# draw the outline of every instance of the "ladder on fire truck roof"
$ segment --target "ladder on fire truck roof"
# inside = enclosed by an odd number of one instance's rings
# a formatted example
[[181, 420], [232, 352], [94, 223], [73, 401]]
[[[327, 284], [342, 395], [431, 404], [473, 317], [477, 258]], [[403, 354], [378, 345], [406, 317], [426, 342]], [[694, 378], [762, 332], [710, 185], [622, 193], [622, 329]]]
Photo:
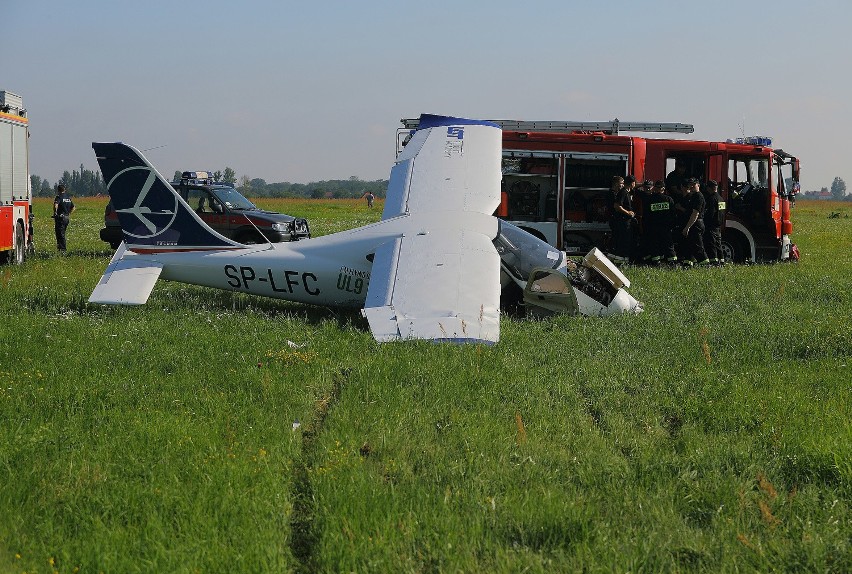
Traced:
[[[632, 122], [622, 122], [616, 118], [610, 121], [600, 122], [566, 121], [529, 121], [507, 120], [487, 120], [499, 125], [503, 130], [514, 131], [549, 132], [566, 132], [581, 131], [602, 132], [613, 135], [618, 135], [619, 131], [634, 132], [661, 132], [694, 133], [694, 128], [692, 124], [676, 123]], [[402, 119], [401, 122], [405, 129], [416, 129], [419, 125], [419, 119]]]

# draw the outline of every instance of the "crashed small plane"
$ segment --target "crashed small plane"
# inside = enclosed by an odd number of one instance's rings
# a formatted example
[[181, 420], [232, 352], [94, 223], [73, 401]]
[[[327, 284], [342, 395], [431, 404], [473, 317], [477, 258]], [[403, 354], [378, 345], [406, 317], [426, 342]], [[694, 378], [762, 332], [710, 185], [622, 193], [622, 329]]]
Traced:
[[392, 167], [382, 221], [356, 229], [295, 242], [246, 245], [232, 241], [209, 228], [138, 150], [122, 143], [92, 143], [125, 238], [89, 299], [92, 303], [132, 305], [145, 304], [158, 278], [317, 305], [360, 308], [377, 342], [410, 339], [496, 343], [499, 338], [500, 295], [503, 288], [525, 289], [525, 305], [539, 314], [563, 312], [593, 315], [641, 311], [641, 305], [623, 290], [630, 282], [596, 249], [577, 267], [559, 250], [493, 215], [499, 203], [501, 175], [501, 129], [490, 122], [423, 114], [418, 129]]

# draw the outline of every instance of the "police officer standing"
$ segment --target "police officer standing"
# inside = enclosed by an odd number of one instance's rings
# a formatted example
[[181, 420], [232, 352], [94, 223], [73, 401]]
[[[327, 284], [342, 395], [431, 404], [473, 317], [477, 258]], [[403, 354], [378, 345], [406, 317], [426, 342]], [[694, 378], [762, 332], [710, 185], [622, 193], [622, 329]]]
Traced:
[[697, 263], [705, 265], [709, 263], [704, 247], [704, 226], [703, 217], [705, 209], [705, 199], [699, 188], [699, 181], [693, 177], [686, 180], [685, 189], [686, 193], [685, 200], [686, 211], [689, 215], [686, 223], [681, 231], [684, 247], [687, 254], [683, 262], [686, 266], [690, 267]]
[[709, 180], [705, 187], [705, 201], [706, 205], [704, 215], [704, 225], [705, 229], [703, 238], [705, 250], [711, 265], [720, 265], [724, 263], [724, 256], [722, 251], [721, 234], [721, 228], [724, 222], [726, 205], [722, 197], [718, 192], [718, 183], [714, 180]]
[[63, 253], [66, 251], [66, 233], [70, 218], [71, 213], [75, 210], [75, 206], [71, 198], [67, 195], [65, 186], [62, 184], [57, 185], [57, 193], [53, 203], [53, 216], [55, 223], [55, 233], [57, 244], [57, 249]]

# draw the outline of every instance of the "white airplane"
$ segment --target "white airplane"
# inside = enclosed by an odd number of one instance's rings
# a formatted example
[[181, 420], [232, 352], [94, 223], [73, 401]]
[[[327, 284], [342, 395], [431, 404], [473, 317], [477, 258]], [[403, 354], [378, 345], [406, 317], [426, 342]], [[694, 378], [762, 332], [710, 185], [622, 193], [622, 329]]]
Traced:
[[596, 249], [572, 270], [563, 252], [493, 215], [499, 203], [501, 174], [501, 129], [490, 122], [423, 114], [419, 127], [392, 168], [381, 222], [339, 233], [288, 243], [242, 245], [211, 230], [136, 148], [120, 143], [92, 143], [125, 237], [88, 301], [94, 303], [136, 305], [146, 303], [158, 278], [324, 306], [360, 308], [377, 342], [407, 339], [494, 343], [498, 341], [501, 288], [525, 288], [526, 307], [539, 313], [564, 312], [592, 315], [641, 311], [641, 305], [623, 290], [630, 282]]

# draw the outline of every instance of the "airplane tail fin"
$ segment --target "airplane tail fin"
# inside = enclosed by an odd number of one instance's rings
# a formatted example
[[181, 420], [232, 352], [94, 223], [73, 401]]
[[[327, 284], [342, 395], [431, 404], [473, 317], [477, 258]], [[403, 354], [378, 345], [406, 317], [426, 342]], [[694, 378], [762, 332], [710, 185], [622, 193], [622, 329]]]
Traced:
[[113, 205], [116, 211], [128, 250], [140, 253], [156, 253], [174, 251], [198, 251], [242, 248], [244, 246], [221, 235], [205, 224], [162, 176], [137, 149], [122, 143], [96, 143], [92, 144]]

